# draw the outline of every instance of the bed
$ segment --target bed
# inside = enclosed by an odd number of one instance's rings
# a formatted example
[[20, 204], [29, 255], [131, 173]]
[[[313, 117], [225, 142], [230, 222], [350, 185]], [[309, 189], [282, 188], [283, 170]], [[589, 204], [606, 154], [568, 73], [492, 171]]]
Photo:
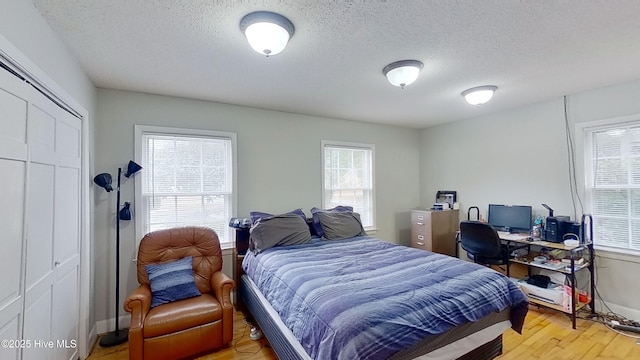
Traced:
[[239, 295], [251, 316], [264, 333], [277, 356], [282, 359], [492, 359], [502, 352], [501, 334], [510, 327], [520, 333], [528, 307], [527, 298], [511, 280], [488, 268], [444, 255], [389, 243], [362, 233], [357, 236], [336, 240], [314, 237], [304, 241], [291, 241], [247, 252], [242, 263], [244, 273], [239, 284]]

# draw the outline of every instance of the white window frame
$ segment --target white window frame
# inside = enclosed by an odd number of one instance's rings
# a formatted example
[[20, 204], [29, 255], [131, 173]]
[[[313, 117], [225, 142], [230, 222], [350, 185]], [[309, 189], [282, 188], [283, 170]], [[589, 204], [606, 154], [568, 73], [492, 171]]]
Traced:
[[[585, 195], [584, 214], [592, 214], [593, 204], [592, 191], [594, 188], [593, 182], [592, 161], [591, 152], [592, 148], [591, 139], [591, 134], [595, 131], [600, 131], [612, 128], [640, 125], [640, 114], [597, 120], [575, 124], [576, 134], [576, 163], [578, 167], [576, 170], [577, 178], [583, 180], [578, 182], [577, 189]], [[636, 262], [640, 262], [640, 251], [624, 248], [615, 247], [599, 244], [596, 238], [592, 240], [596, 249], [605, 252], [599, 254], [611, 258], [625, 260]], [[595, 220], [593, 226], [594, 238], [597, 234]]]
[[[345, 142], [326, 140], [321, 140], [321, 167], [322, 165], [321, 173], [322, 185], [321, 183], [322, 191], [322, 208], [327, 208], [332, 206], [325, 202], [327, 190], [325, 180], [325, 150], [327, 147], [334, 148], [341, 148], [352, 149], [367, 150], [371, 152], [371, 162], [370, 166], [371, 172], [370, 176], [371, 180], [371, 187], [370, 210], [372, 223], [363, 227], [367, 232], [372, 233], [377, 232], [376, 217], [376, 206], [375, 167], [375, 145], [371, 144]], [[344, 203], [343, 205], [351, 205], [353, 204]]]
[[[179, 128], [141, 125], [134, 125], [135, 138], [134, 143], [134, 161], [140, 164], [142, 163], [142, 146], [143, 148], [142, 137], [145, 134], [152, 134], [172, 136], [178, 135], [199, 137], [226, 138], [231, 140], [232, 164], [232, 177], [231, 184], [232, 188], [231, 199], [231, 216], [236, 218], [237, 208], [237, 133], [210, 130]], [[136, 176], [135, 181], [136, 189], [138, 189], [135, 194], [135, 213], [143, 214], [142, 184], [143, 176]], [[142, 215], [140, 216], [135, 216], [136, 248], [137, 249], [140, 241], [145, 234], [143, 228], [144, 224]], [[229, 236], [224, 242], [220, 239], [221, 250], [229, 249], [235, 246], [233, 233], [229, 230]]]

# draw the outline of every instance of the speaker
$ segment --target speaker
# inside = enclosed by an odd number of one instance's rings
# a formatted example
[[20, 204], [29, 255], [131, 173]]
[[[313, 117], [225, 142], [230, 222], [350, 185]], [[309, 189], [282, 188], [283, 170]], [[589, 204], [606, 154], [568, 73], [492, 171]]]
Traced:
[[561, 223], [562, 227], [562, 234], [561, 238], [564, 242], [564, 240], [569, 238], [573, 238], [572, 236], [568, 236], [568, 234], [574, 234], [577, 238], [575, 239], [581, 242], [583, 241], [582, 226], [583, 225], [579, 222], [574, 222], [568, 221], [570, 222], [563, 222]]
[[244, 255], [247, 251], [249, 246], [250, 228], [235, 228], [235, 237], [236, 249], [239, 255]]

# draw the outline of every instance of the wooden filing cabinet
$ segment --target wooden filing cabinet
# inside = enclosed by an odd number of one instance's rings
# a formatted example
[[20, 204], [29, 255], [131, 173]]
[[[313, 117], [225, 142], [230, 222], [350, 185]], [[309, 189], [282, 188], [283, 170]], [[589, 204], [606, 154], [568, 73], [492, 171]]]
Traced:
[[453, 256], [456, 254], [456, 241], [455, 239], [456, 233], [459, 229], [459, 210], [411, 210], [411, 217], [412, 224], [411, 229], [411, 245], [412, 247]]

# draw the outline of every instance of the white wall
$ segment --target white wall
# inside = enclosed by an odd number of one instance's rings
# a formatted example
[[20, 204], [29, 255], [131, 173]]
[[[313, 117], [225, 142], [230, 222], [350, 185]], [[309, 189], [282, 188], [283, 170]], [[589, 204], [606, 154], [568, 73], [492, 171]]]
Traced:
[[[49, 87], [57, 91], [58, 95], [68, 103], [72, 105], [85, 116], [84, 125], [88, 126], [88, 131], [90, 135], [89, 146], [89, 172], [92, 173], [91, 167], [93, 163], [91, 156], [93, 152], [91, 145], [94, 136], [93, 117], [96, 107], [96, 89], [67, 48], [36, 9], [30, 0], [0, 0], [0, 42], [3, 46], [2, 51], [11, 55]], [[88, 319], [81, 319], [88, 331], [92, 330], [95, 323], [93, 297], [93, 281], [90, 280]], [[90, 334], [80, 334], [80, 355], [85, 356], [84, 352], [88, 351], [85, 337]], [[90, 259], [89, 272], [93, 272], [92, 259]], [[89, 248], [89, 256], [93, 257], [93, 249]], [[90, 217], [91, 214], [84, 214]]]
[[96, 89], [81, 68], [79, 64], [60, 39], [53, 31], [30, 0], [0, 0], [0, 34], [8, 40], [51, 78], [82, 106], [92, 114], [96, 104]]
[[547, 213], [540, 203], [546, 203], [556, 210], [557, 215], [573, 213], [567, 177], [567, 161], [562, 114], [562, 100], [501, 113], [496, 115], [423, 129], [421, 158], [422, 200], [427, 205], [435, 201], [436, 190], [456, 190], [461, 207], [461, 216], [466, 219], [468, 206], [479, 206], [486, 220], [486, 211], [489, 203], [521, 205], [533, 205], [534, 212]]
[[[524, 205], [532, 205], [535, 212], [546, 216], [547, 212], [540, 204], [545, 203], [554, 208], [556, 215], [569, 215], [575, 220], [574, 208], [570, 192], [569, 167], [564, 118], [563, 99], [559, 98], [554, 100], [488, 116], [441, 125], [423, 130], [421, 144], [421, 171], [422, 201], [426, 204], [432, 202], [436, 191], [440, 189], [457, 190], [461, 208], [461, 218], [466, 219], [468, 206], [478, 206], [485, 217], [489, 203]], [[640, 273], [640, 260], [629, 256], [623, 257], [603, 252], [597, 252], [596, 267], [597, 290], [602, 298], [611, 309], [630, 318], [640, 319], [640, 289], [637, 285], [636, 274]], [[568, 119], [573, 138], [576, 123], [640, 113], [640, 81], [595, 90], [568, 96]], [[578, 205], [576, 211], [578, 220], [583, 212]]]
[[[321, 139], [375, 144], [376, 170], [377, 236], [391, 242], [409, 244], [410, 210], [419, 205], [419, 132], [410, 129], [278, 112], [209, 102], [113, 90], [98, 89], [98, 113], [96, 149], [96, 172], [116, 172], [118, 166], [125, 166], [134, 153], [134, 124], [228, 131], [237, 133], [238, 191], [238, 216], [248, 216], [250, 211], [284, 212], [301, 207], [308, 215], [310, 207], [321, 206]], [[114, 224], [115, 204], [105, 192], [96, 192], [96, 316], [98, 321], [113, 317], [113, 282]], [[122, 243], [121, 291], [123, 298], [137, 286], [134, 258], [134, 223], [123, 224], [121, 239]], [[133, 181], [122, 183], [122, 201], [133, 201]], [[225, 257], [225, 268], [229, 268], [231, 257]]]

